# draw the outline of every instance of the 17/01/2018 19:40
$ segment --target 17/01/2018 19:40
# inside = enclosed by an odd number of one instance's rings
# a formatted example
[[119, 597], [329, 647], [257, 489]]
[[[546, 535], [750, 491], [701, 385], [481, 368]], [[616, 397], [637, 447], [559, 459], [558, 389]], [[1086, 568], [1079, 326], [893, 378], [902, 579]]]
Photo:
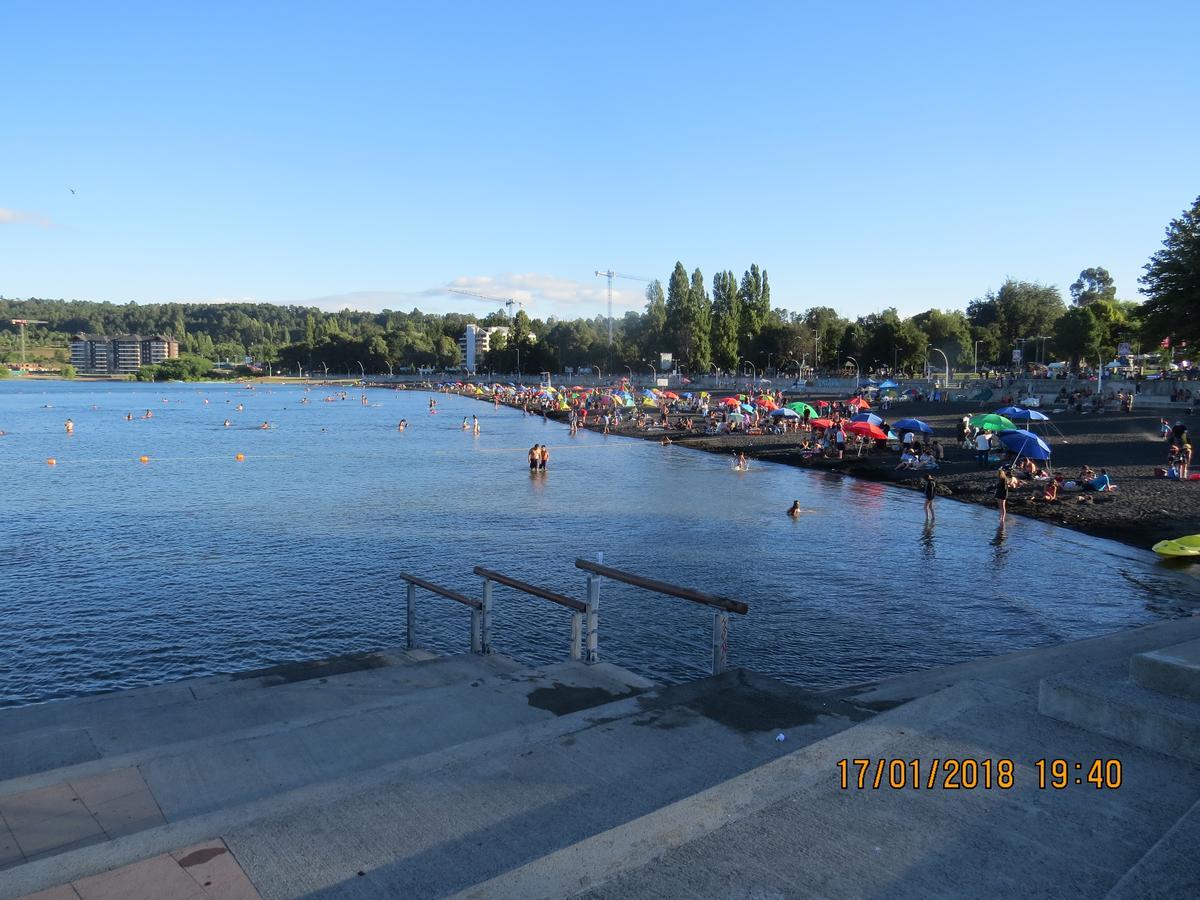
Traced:
[[[917, 759], [858, 758], [838, 760], [839, 785], [842, 790], [857, 789], [967, 790], [982, 789], [1010, 790], [1016, 785], [1017, 766], [1013, 759], [933, 758], [925, 760]], [[1090, 786], [1098, 790], [1119, 788], [1123, 780], [1122, 762], [1118, 759], [1097, 759], [1077, 762], [1061, 758], [1044, 758], [1033, 761], [1039, 789], [1063, 790], [1071, 786]]]

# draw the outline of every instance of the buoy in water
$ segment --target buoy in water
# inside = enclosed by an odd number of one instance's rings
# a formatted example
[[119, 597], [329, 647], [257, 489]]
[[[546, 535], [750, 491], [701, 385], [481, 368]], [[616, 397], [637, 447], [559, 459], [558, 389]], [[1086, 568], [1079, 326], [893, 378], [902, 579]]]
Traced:
[[139, 456], [139, 462], [144, 464], [149, 462], [150, 458], [146, 455]]
[[47, 465], [54, 466], [57, 464], [56, 458], [48, 458], [46, 461]]
[[245, 457], [244, 454], [239, 452], [235, 455], [235, 460], [240, 462], [244, 461]]

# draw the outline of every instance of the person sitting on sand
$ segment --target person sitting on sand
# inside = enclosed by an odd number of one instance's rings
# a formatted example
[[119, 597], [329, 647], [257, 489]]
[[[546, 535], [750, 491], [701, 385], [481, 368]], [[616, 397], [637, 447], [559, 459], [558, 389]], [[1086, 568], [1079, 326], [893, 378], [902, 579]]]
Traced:
[[1032, 477], [1036, 475], [1038, 470], [1036, 465], [1031, 458], [1025, 457], [1018, 465], [1018, 472], [1028, 477]]
[[1106, 469], [1102, 468], [1098, 476], [1093, 479], [1086, 484], [1087, 489], [1098, 492], [1111, 492], [1115, 487], [1112, 483]]
[[1056, 480], [1051, 479], [1033, 496], [1033, 500], [1048, 502], [1057, 502], [1058, 498], [1058, 484]]
[[787, 511], [787, 515], [791, 517], [798, 517], [801, 513], [800, 500], [795, 500], [792, 506]]
[[912, 453], [910, 449], [906, 449], [901, 456], [898, 464], [894, 470], [909, 469], [916, 468], [918, 458]]
[[1084, 464], [1081, 469], [1075, 480], [1081, 484], [1085, 484], [1091, 481], [1097, 477], [1097, 473], [1086, 464]]
[[938, 463], [931, 453], [927, 451], [921, 454], [918, 459], [915, 468], [921, 470], [935, 470], [939, 468]]

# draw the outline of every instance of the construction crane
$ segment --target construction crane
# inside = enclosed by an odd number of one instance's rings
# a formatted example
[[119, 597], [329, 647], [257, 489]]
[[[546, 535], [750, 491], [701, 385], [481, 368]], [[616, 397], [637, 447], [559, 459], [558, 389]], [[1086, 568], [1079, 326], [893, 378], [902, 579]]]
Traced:
[[41, 320], [15, 319], [10, 319], [11, 324], [19, 326], [20, 336], [21, 358], [22, 369], [26, 363], [26, 325], [49, 324], [47, 321]]
[[524, 301], [513, 298], [504, 298], [487, 295], [473, 291], [451, 288], [447, 288], [447, 291], [475, 297], [483, 300], [500, 303], [506, 307], [509, 320], [511, 321], [513, 317], [512, 309], [514, 305], [522, 308], [526, 305]]
[[608, 346], [611, 354], [611, 349], [613, 341], [613, 307], [612, 303], [613, 281], [614, 278], [623, 278], [645, 283], [649, 283], [651, 279], [619, 273], [609, 269], [604, 271], [596, 270], [594, 274], [597, 276], [603, 276], [607, 278], [608, 284]]

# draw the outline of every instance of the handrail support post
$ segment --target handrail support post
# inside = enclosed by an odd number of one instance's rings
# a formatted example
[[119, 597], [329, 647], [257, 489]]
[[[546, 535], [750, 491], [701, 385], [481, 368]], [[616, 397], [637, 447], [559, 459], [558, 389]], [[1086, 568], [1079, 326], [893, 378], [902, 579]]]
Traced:
[[491, 654], [492, 612], [492, 583], [490, 579], [484, 578], [482, 606], [480, 613], [480, 636], [479, 653], [484, 655]]
[[598, 611], [600, 592], [600, 576], [589, 574], [587, 578], [586, 627], [586, 648], [585, 663], [594, 664], [598, 662]]
[[406, 649], [411, 650], [416, 649], [416, 585], [410, 582], [407, 585], [406, 624]]
[[712, 656], [712, 675], [718, 675], [726, 670], [728, 663], [728, 631], [729, 615], [724, 611], [719, 611], [714, 614]]

